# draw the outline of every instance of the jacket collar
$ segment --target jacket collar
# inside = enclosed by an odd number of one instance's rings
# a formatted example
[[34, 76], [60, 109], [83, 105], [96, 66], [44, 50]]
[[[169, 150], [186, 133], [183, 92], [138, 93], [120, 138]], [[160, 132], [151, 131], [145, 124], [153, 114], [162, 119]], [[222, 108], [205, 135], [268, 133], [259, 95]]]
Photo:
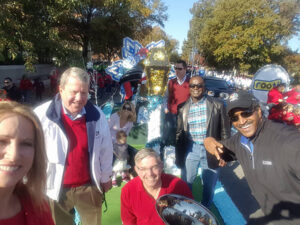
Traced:
[[[54, 98], [50, 104], [46, 113], [47, 117], [51, 120], [56, 123], [64, 130], [61, 115], [62, 106], [62, 102], [59, 92]], [[86, 114], [86, 123], [99, 120], [100, 116], [100, 114], [99, 112], [93, 104], [89, 101], [86, 102], [88, 103], [84, 106]]]

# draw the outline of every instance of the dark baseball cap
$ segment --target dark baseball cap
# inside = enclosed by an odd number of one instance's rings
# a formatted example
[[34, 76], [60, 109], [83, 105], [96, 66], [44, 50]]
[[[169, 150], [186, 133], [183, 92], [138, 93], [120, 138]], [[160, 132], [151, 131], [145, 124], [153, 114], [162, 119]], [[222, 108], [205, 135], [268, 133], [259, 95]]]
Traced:
[[241, 90], [230, 95], [227, 101], [226, 102], [226, 113], [228, 114], [232, 109], [239, 108], [243, 108], [248, 109], [259, 105], [256, 99], [252, 94], [247, 91]]

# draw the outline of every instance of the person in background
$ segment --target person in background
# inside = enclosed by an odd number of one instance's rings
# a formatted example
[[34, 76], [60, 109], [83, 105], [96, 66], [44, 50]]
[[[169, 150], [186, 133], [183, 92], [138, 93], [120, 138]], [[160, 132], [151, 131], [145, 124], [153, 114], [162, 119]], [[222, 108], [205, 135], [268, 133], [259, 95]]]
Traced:
[[44, 193], [46, 184], [46, 157], [43, 131], [39, 120], [30, 108], [12, 101], [0, 102], [0, 192], [1, 205], [0, 210], [0, 225], [7, 225], [23, 224], [34, 225], [54, 225], [49, 208], [46, 201], [46, 197]]
[[300, 132], [293, 126], [289, 126], [281, 123], [277, 123], [263, 118], [261, 109], [258, 102], [251, 94], [246, 91], [240, 91], [231, 95], [227, 101], [227, 106], [226, 111], [233, 125], [239, 131], [229, 139], [218, 141], [211, 137], [205, 138], [204, 143], [205, 147], [209, 153], [215, 156], [221, 166], [225, 166], [226, 156], [229, 156], [238, 160], [241, 165], [252, 194], [258, 202], [263, 212], [261, 215], [253, 215], [247, 224], [251, 224], [256, 225], [260, 224], [267, 225], [299, 225], [300, 223], [300, 155]]
[[170, 145], [175, 145], [176, 122], [177, 116], [177, 109], [178, 105], [184, 102], [188, 99], [190, 95], [189, 90], [189, 84], [190, 76], [187, 75], [187, 63], [183, 60], [178, 60], [175, 65], [174, 70], [175, 68], [176, 77], [168, 82], [168, 86], [166, 94], [166, 98], [167, 104], [165, 110], [165, 120], [162, 138], [162, 142], [160, 148], [162, 160], [164, 157], [164, 147]]
[[60, 89], [58, 94], [51, 100], [35, 108], [35, 112], [38, 116], [43, 126], [46, 142], [48, 160], [47, 183], [47, 194], [50, 199], [50, 205], [54, 221], [56, 225], [73, 225], [74, 207], [78, 211], [83, 225], [101, 225], [102, 205], [103, 194], [111, 189], [112, 185], [111, 180], [113, 151], [109, 127], [105, 115], [99, 108], [88, 101], [90, 77], [86, 71], [80, 68], [75, 67], [71, 67], [62, 74], [60, 81]]
[[7, 101], [8, 100], [7, 97], [7, 93], [4, 89], [0, 89], [0, 101]]
[[43, 81], [38, 77], [39, 78], [34, 79], [33, 88], [35, 89], [36, 99], [37, 100], [42, 100], [42, 95], [45, 89]]
[[190, 98], [185, 102], [178, 106], [177, 129], [176, 133], [175, 160], [176, 165], [181, 169], [181, 176], [183, 180], [187, 182], [191, 190], [194, 182], [198, 173], [198, 168], [202, 168], [202, 175], [201, 175], [203, 186], [202, 203], [206, 208], [210, 207], [213, 199], [215, 186], [218, 178], [219, 169], [217, 160], [205, 151], [203, 142], [206, 137], [213, 137], [218, 140], [222, 140], [230, 137], [230, 124], [225, 112], [224, 103], [205, 94], [205, 84], [203, 79], [199, 76], [195, 76], [190, 79], [189, 84]]
[[115, 160], [113, 164], [113, 169], [112, 184], [115, 188], [117, 185], [117, 178], [121, 176], [123, 181], [127, 182], [130, 180], [129, 171], [127, 171], [131, 168], [128, 164], [128, 160], [129, 156], [128, 152], [127, 135], [124, 130], [121, 130], [117, 132], [116, 137], [116, 141], [113, 145]]
[[267, 103], [269, 106], [270, 107], [268, 119], [278, 122], [282, 122], [283, 111], [283, 107], [285, 104], [285, 102], [283, 98], [283, 93], [285, 89], [286, 85], [285, 83], [279, 83], [278, 85], [273, 88], [268, 92], [268, 96]]
[[50, 77], [49, 75], [50, 81], [50, 89], [52, 96], [53, 96], [58, 93], [59, 89], [58, 91], [59, 71], [57, 68], [54, 68], [50, 73]]
[[9, 100], [20, 102], [21, 100], [21, 93], [20, 91], [12, 81], [13, 80], [9, 77], [6, 77], [4, 80], [4, 85], [3, 89], [8, 93], [6, 95]]
[[293, 86], [292, 90], [288, 91], [289, 92], [284, 93], [284, 97], [287, 97], [286, 102], [292, 104], [297, 105], [295, 104], [300, 104], [300, 74], [295, 76], [293, 82], [290, 84]]
[[189, 198], [193, 198], [192, 194], [186, 183], [179, 178], [172, 175], [163, 173], [163, 163], [160, 158], [159, 154], [152, 149], [141, 149], [135, 156], [135, 169], [138, 175], [138, 176], [128, 182], [121, 190], [121, 217], [123, 225], [140, 225], [144, 224], [163, 225], [165, 224], [159, 216], [155, 209], [156, 200], [161, 196], [165, 194], [175, 194], [182, 195]]
[[19, 87], [22, 95], [22, 102], [27, 102], [28, 100], [28, 96], [29, 92], [33, 89], [33, 85], [32, 82], [28, 79], [26, 75], [23, 75], [21, 80], [20, 83]]
[[112, 114], [108, 121], [113, 144], [114, 143], [116, 143], [116, 134], [121, 130], [123, 130], [126, 134], [128, 136], [131, 129], [132, 129], [133, 125], [133, 124], [136, 120], [136, 114], [134, 105], [130, 102], [126, 101], [118, 112]]

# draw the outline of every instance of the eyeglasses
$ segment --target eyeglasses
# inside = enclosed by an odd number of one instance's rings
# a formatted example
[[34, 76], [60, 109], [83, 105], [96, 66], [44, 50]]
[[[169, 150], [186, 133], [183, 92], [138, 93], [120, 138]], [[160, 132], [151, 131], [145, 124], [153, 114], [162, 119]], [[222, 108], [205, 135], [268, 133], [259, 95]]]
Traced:
[[131, 107], [127, 106], [123, 106], [123, 108], [122, 109], [127, 111], [131, 111]]
[[161, 169], [161, 165], [155, 165], [149, 168], [145, 168], [141, 167], [141, 168], [136, 166], [140, 172], [144, 173], [148, 171], [156, 172], [160, 170]]
[[180, 71], [184, 69], [185, 68], [175, 67], [175, 70], [179, 70]]
[[238, 115], [229, 115], [231, 121], [233, 122], [237, 122], [239, 120], [239, 116], [241, 116], [243, 118], [247, 118], [251, 116], [252, 116], [255, 111], [255, 109], [248, 109], [242, 112]]
[[4, 81], [4, 84], [9, 84], [11, 82], [9, 81]]
[[189, 84], [189, 88], [195, 89], [193, 88], [195, 88], [199, 89], [204, 87], [204, 84]]

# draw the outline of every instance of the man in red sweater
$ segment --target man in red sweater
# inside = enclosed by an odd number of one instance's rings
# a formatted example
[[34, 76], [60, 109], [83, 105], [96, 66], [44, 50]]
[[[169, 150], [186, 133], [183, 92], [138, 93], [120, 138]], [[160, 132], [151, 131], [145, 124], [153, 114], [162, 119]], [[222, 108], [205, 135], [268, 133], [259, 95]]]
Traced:
[[189, 198], [193, 198], [192, 194], [187, 184], [179, 178], [172, 175], [163, 173], [163, 164], [158, 154], [153, 149], [142, 149], [135, 155], [135, 171], [137, 172], [138, 176], [130, 181], [122, 188], [121, 197], [121, 217], [123, 225], [163, 225], [165, 224], [159, 216], [155, 208], [156, 200], [161, 196], [167, 194], [175, 194], [182, 195]]
[[189, 89], [189, 81], [190, 77], [186, 74], [187, 66], [186, 62], [182, 60], [178, 60], [175, 65], [176, 78], [170, 80], [168, 84], [168, 88], [166, 97], [167, 101], [167, 106], [165, 110], [165, 120], [164, 129], [161, 147], [161, 154], [162, 160], [164, 155], [164, 146], [171, 145], [175, 145], [176, 122], [177, 114], [177, 106], [182, 103], [186, 101], [190, 96]]
[[56, 225], [73, 225], [74, 209], [75, 207], [80, 216], [82, 225], [97, 225], [101, 224], [102, 200], [103, 193], [108, 191], [112, 186], [111, 178], [112, 172], [112, 162], [113, 152], [108, 123], [104, 114], [100, 109], [88, 101], [90, 78], [89, 74], [80, 68], [75, 67], [71, 67], [61, 75], [59, 93], [51, 100], [37, 107], [35, 111], [42, 124], [45, 136], [48, 162], [47, 175], [47, 188], [46, 192], [49, 199], [53, 219]]

